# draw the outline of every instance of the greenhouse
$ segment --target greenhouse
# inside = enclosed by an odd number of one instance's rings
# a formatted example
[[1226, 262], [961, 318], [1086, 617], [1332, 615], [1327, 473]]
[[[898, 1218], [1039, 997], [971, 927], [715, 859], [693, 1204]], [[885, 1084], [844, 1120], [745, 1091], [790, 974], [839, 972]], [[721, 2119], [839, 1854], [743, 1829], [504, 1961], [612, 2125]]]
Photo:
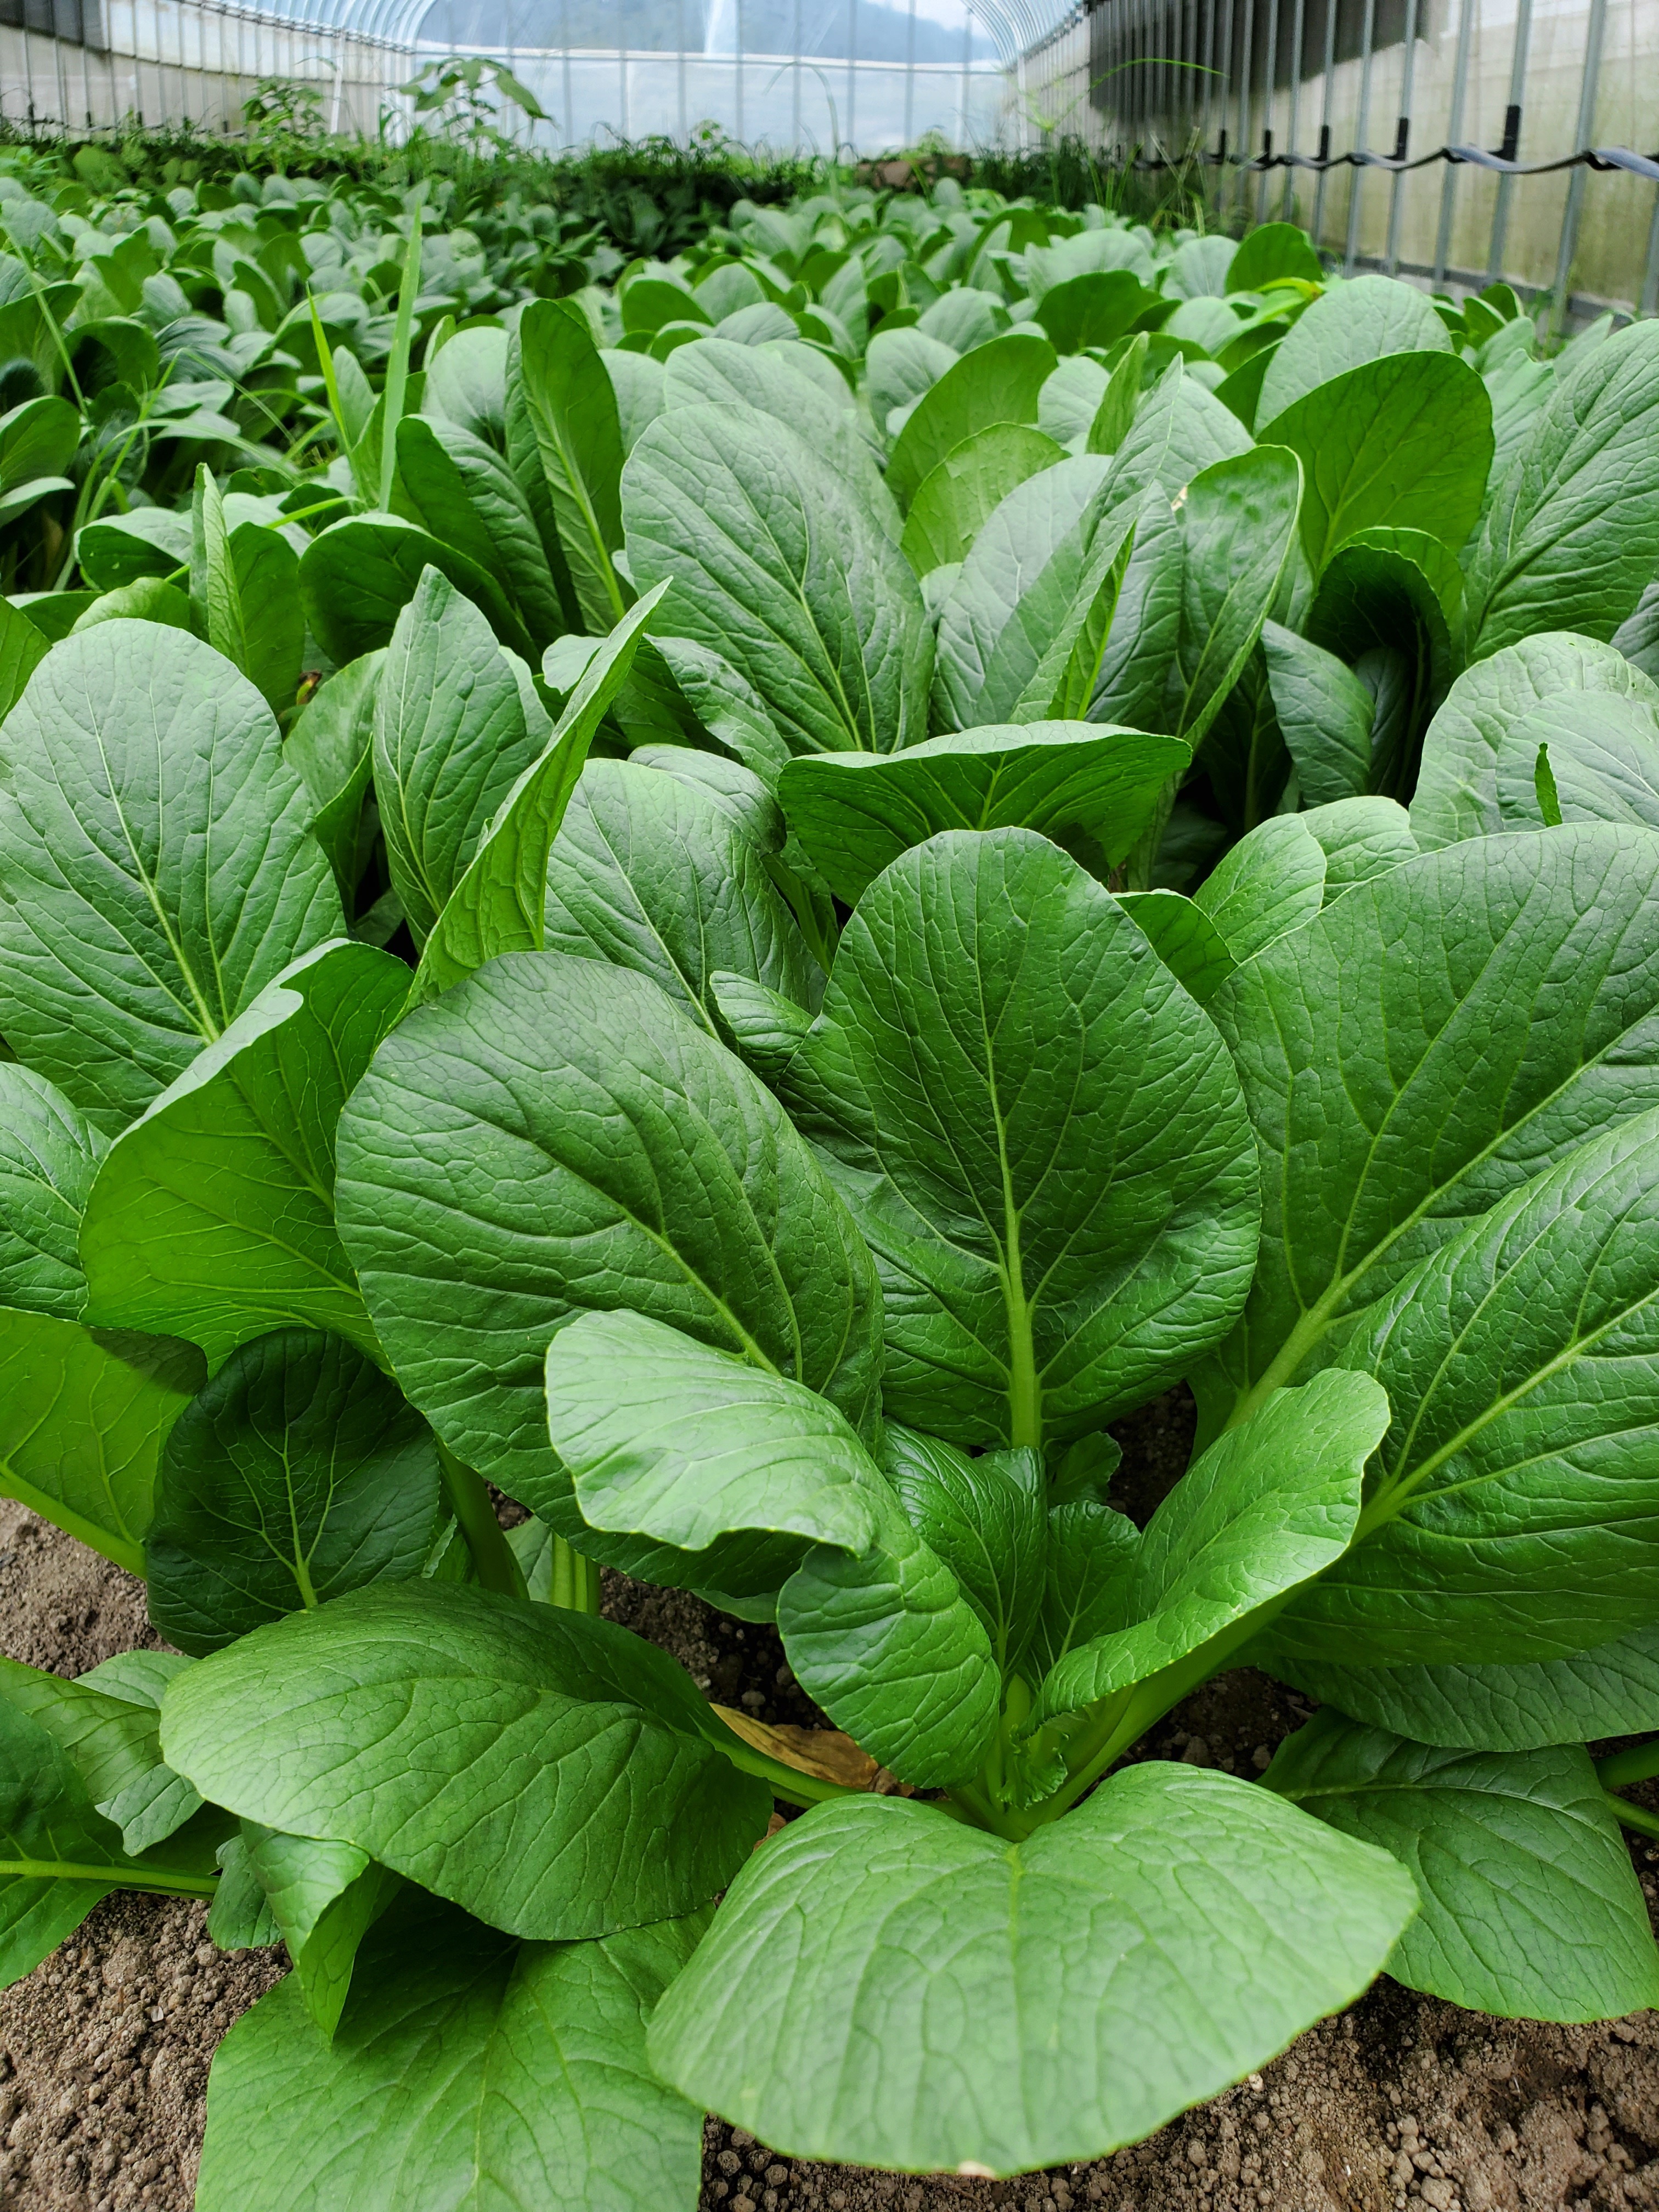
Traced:
[[309, 14], [161, 0], [6, 0], [0, 125], [0, 2212], [1639, 2212], [1659, 2197], [1659, 183], [1651, 0], [341, 0]]

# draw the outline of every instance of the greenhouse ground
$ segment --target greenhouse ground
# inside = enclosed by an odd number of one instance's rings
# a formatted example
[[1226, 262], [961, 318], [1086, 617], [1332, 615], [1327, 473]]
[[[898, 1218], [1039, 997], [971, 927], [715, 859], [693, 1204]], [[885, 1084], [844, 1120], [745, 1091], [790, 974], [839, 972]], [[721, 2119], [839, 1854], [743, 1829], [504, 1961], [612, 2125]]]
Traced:
[[[1659, 2014], [1577, 2028], [1496, 2021], [1410, 1993], [1384, 1978], [1349, 2012], [1318, 2025], [1265, 2071], [1110, 2159], [1006, 2182], [878, 2173], [782, 2159], [718, 2121], [706, 2128], [702, 2212], [975, 2212], [998, 2204], [1028, 2212], [1605, 2212], [1659, 2206]], [[129, 1893], [109, 1898], [59, 1951], [0, 1998], [0, 2206], [15, 2212], [189, 2212], [203, 2128], [208, 2067], [222, 2035], [284, 1971], [282, 1949], [227, 1955], [207, 1941], [204, 1906]], [[133, 1645], [155, 1645], [140, 1584], [11, 1502], [0, 1502], [0, 1644], [11, 1656], [70, 1675]], [[654, 1590], [607, 1573], [605, 1611], [672, 1652], [713, 1697], [780, 1723], [814, 1720], [772, 1633], [725, 1619], [685, 1593]], [[1249, 1776], [1308, 1711], [1289, 1691], [1248, 1668], [1218, 1678], [1170, 1715], [1136, 1754], [1175, 1757]], [[1185, 1464], [1190, 1441], [1190, 1406], [1176, 1392], [1116, 1428], [1127, 1449], [1114, 1500], [1143, 1521]], [[1659, 1846], [1632, 1842], [1638, 1873], [1659, 1927]], [[1659, 1784], [1638, 1793], [1659, 1806]]]

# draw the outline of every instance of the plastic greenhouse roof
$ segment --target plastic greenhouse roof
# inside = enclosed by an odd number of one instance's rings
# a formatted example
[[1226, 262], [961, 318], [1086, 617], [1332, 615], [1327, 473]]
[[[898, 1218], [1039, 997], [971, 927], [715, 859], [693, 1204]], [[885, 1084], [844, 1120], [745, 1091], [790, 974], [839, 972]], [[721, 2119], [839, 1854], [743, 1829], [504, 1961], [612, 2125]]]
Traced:
[[[264, 18], [383, 41], [403, 47], [431, 47], [435, 42], [419, 39], [420, 27], [430, 10], [431, 0], [260, 0], [252, 12]], [[1075, 0], [972, 0], [971, 12], [994, 45], [999, 60], [1006, 66], [1038, 45], [1075, 13]], [[520, 51], [559, 51], [556, 37], [543, 42], [518, 26], [514, 45]], [[557, 20], [551, 5], [546, 10], [550, 24]], [[674, 0], [664, 0], [665, 13]]]

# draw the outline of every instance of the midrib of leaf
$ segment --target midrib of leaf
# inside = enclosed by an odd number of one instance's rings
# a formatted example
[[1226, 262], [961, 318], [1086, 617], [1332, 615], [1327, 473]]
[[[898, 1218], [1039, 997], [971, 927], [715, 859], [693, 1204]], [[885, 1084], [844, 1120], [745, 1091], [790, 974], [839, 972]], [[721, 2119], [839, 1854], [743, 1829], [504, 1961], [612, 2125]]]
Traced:
[[[195, 1025], [208, 1042], [216, 1042], [222, 1032], [214, 1023], [200, 987], [161, 902], [155, 885], [140, 857], [138, 847], [126, 817], [105, 747], [102, 731], [94, 721], [93, 733], [105, 775], [106, 792], [131, 859], [133, 872], [143, 890], [164, 939], [186, 983], [196, 1008]], [[155, 975], [159, 988], [184, 1012], [189, 1012], [164, 977]], [[158, 757], [162, 750], [159, 728], [155, 732]], [[147, 961], [143, 965], [155, 975]], [[158, 790], [158, 805], [163, 803]]]
[[613, 611], [613, 622], [620, 622], [626, 613], [611, 558], [582, 474], [551, 407], [538, 402], [536, 414], [545, 421], [568, 495], [574, 504], [591, 545], [605, 593]]
[[0, 1860], [0, 1876], [46, 1881], [78, 1881], [97, 1882], [105, 1886], [203, 1898], [212, 1898], [216, 1885], [211, 1878], [167, 1875], [158, 1871], [128, 1865], [103, 1867], [81, 1863], [18, 1857]]
[[[309, 1556], [305, 1548], [301, 1533], [293, 1468], [286, 1447], [281, 1452], [291, 1540], [291, 1557], [284, 1560], [292, 1573], [306, 1610], [316, 1610], [319, 1601], [309, 1571]], [[327, 1516], [327, 1507], [319, 1518], [316, 1542], [320, 1543]], [[331, 1503], [332, 1486], [331, 1481], [329, 1494]]]

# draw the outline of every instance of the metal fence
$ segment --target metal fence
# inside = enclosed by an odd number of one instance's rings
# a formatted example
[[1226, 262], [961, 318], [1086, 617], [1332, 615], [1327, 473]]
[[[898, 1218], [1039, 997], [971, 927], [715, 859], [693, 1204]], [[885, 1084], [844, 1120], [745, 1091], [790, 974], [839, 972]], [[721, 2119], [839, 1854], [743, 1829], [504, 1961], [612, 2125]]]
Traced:
[[1608, 306], [1653, 313], [1659, 307], [1659, 13], [1654, 0], [1107, 0], [1074, 13], [1022, 58], [1022, 127], [1028, 139], [1055, 128], [1089, 137], [1108, 160], [1197, 163], [1206, 173], [1218, 216], [1234, 224], [1282, 216], [1301, 222], [1350, 270], [1375, 267], [1466, 289], [1505, 276], [1528, 295], [1548, 295], [1565, 320], [1577, 322]]

